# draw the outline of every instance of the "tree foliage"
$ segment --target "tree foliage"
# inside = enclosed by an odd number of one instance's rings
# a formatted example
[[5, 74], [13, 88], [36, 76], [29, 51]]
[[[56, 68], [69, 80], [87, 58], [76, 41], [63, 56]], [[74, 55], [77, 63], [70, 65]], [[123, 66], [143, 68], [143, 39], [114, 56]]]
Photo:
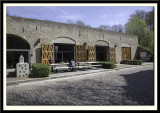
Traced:
[[111, 27], [108, 25], [101, 25], [100, 24], [99, 29], [107, 30], [111, 30]]
[[107, 25], [101, 25], [98, 27], [99, 29], [108, 30], [112, 31], [117, 32], [123, 33], [123, 27], [120, 23], [119, 25], [115, 25], [111, 26]]
[[152, 11], [147, 12], [143, 10], [137, 10], [136, 9], [135, 14], [130, 15], [130, 19], [134, 18], [136, 16], [143, 20], [144, 22], [145, 20], [145, 24], [146, 23], [148, 28], [150, 28], [153, 32], [154, 22], [154, 9], [153, 7]]
[[86, 26], [85, 23], [79, 20], [78, 21], [77, 20], [75, 24], [81, 26]]
[[138, 42], [140, 46], [148, 48], [153, 52], [153, 45], [154, 47], [153, 42], [154, 42], [153, 39], [153, 33], [154, 17], [153, 19], [154, 15], [153, 10], [149, 12], [146, 12], [142, 10], [142, 11], [137, 10], [134, 15], [133, 13], [130, 17], [129, 22], [125, 25], [125, 29], [127, 34], [136, 35], [138, 36]]
[[65, 22], [68, 24], [74, 24], [74, 22], [70, 19], [69, 19]]
[[147, 25], [147, 27], [151, 29], [153, 32], [154, 30], [154, 9], [151, 10], [153, 11], [151, 11], [146, 14], [145, 21]]

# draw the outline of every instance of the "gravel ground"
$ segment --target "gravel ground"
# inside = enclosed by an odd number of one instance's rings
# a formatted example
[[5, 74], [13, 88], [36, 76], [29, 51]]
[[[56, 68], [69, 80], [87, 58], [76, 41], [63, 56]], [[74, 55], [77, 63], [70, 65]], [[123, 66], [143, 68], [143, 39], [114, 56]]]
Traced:
[[11, 86], [7, 86], [6, 92], [7, 96], [6, 104], [9, 105], [154, 105], [154, 74], [153, 65], [147, 65], [143, 66], [140, 66], [129, 68], [117, 70], [88, 74], [76, 76], [48, 80], [25, 83], [22, 83], [18, 85]]

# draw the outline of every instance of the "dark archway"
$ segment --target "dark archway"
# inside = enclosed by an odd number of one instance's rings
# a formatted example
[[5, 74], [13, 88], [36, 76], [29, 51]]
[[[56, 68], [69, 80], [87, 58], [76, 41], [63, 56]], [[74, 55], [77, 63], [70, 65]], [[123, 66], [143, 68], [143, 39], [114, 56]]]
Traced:
[[13, 34], [7, 34], [7, 68], [15, 68], [17, 63], [19, 62], [19, 58], [21, 54], [24, 56], [24, 62], [26, 62], [30, 63], [30, 46], [28, 42], [24, 39], [23, 38]]
[[96, 52], [96, 61], [109, 61], [109, 43], [103, 40], [99, 40], [95, 42]]
[[76, 44], [75, 40], [72, 39], [68, 37], [59, 37], [57, 38], [52, 41], [54, 44], [55, 59], [55, 63], [66, 62], [72, 61], [71, 60], [71, 59], [75, 60], [75, 44]]

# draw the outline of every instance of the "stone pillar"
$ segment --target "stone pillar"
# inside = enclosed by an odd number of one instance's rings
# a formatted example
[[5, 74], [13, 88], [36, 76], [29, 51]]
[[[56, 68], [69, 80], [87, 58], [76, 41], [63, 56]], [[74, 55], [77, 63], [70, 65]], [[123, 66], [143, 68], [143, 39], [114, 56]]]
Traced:
[[30, 59], [31, 63], [41, 63], [41, 56], [42, 58], [41, 49], [41, 43], [39, 43], [39, 44], [34, 47], [35, 46], [31, 47], [30, 52]]

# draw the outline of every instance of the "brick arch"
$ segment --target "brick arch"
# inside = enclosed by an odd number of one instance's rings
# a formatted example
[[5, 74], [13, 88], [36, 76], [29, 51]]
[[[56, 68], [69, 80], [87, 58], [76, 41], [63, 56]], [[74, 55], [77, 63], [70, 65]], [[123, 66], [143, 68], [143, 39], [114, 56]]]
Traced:
[[121, 44], [121, 47], [131, 47], [131, 45], [130, 44], [125, 42], [126, 43]]
[[20, 55], [23, 55], [24, 59], [24, 62], [30, 63], [30, 50], [31, 48], [29, 42], [23, 38], [17, 35], [13, 34], [7, 34], [7, 68], [16, 68], [16, 64], [20, 61], [19, 60]]
[[94, 45], [98, 45], [105, 46], [109, 46], [109, 43], [103, 40], [99, 40], [95, 41]]
[[[30, 44], [27, 40], [20, 36], [13, 34], [7, 34], [7, 46], [9, 42], [8, 41], [12, 40], [16, 42], [16, 41], [20, 41], [22, 44], [22, 45], [24, 44], [29, 47], [25, 48], [20, 48], [23, 49], [30, 49]], [[13, 48], [16, 49], [20, 49], [18, 48]], [[10, 49], [12, 49], [11, 47]], [[12, 43], [13, 43], [13, 42], [12, 41]]]
[[57, 37], [59, 38], [56, 38], [50, 42], [53, 43], [61, 43], [72, 44], [76, 44], [76, 41], [71, 38], [67, 37]]

